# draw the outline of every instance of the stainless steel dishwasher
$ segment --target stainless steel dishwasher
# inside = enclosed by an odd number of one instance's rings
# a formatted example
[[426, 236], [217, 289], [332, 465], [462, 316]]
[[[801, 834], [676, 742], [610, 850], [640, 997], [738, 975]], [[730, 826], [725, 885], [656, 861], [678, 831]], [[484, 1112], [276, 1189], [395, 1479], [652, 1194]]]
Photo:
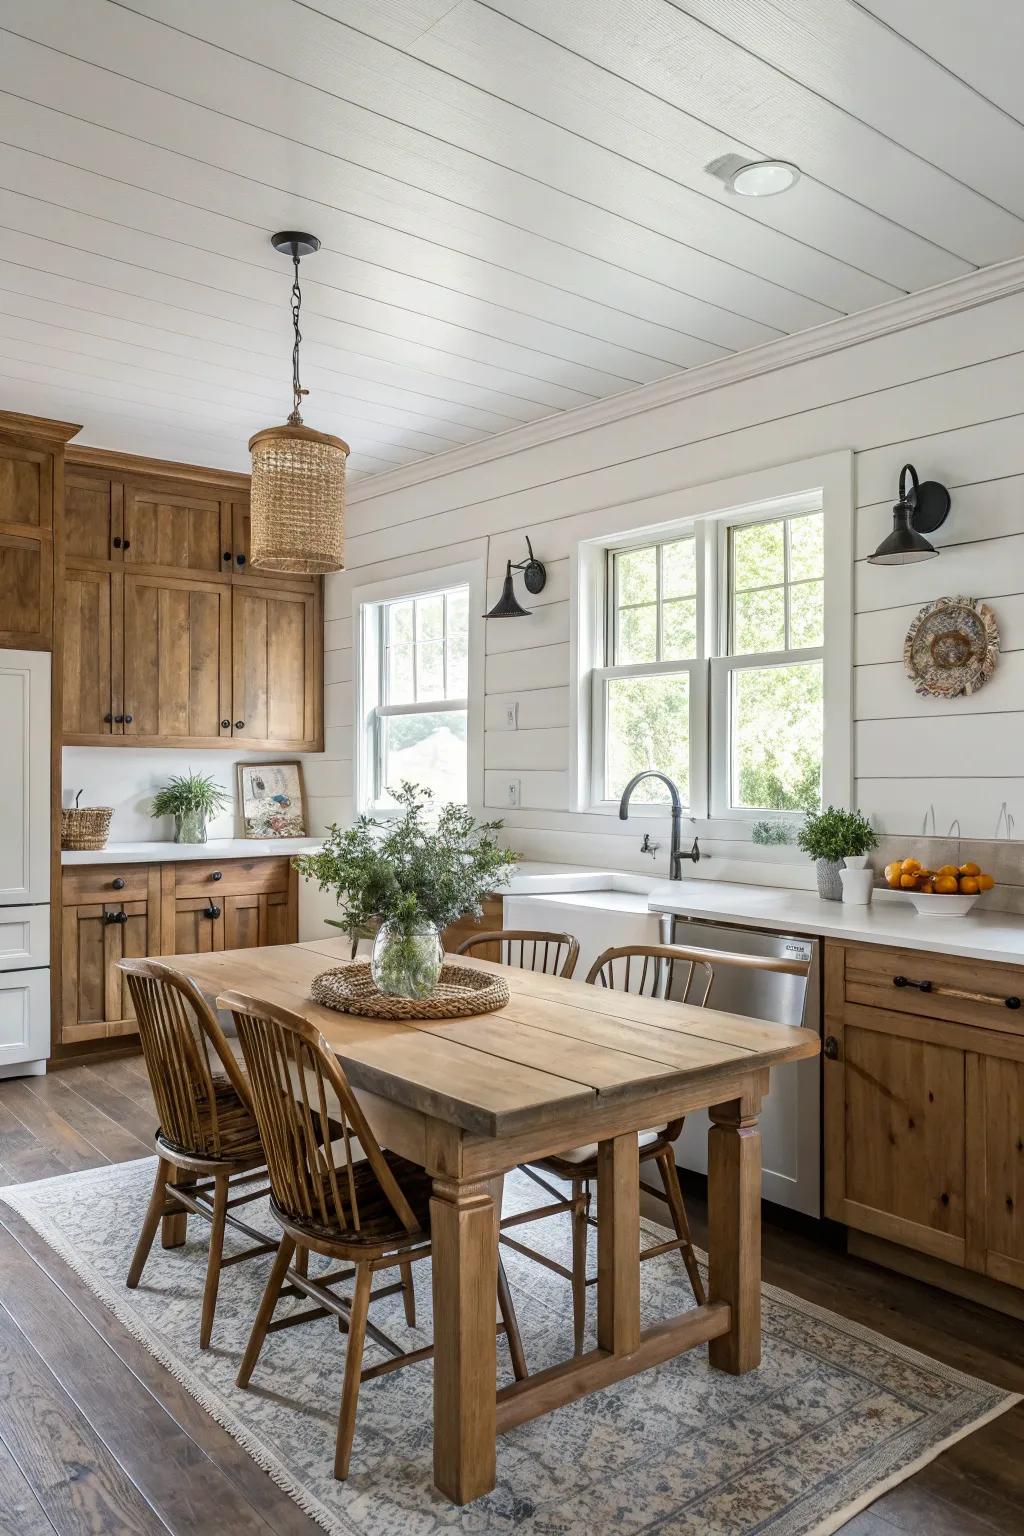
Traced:
[[[665, 913], [660, 918], [660, 941], [726, 952], [811, 960], [808, 979], [734, 967], [724, 963], [716, 967], [707, 1007], [787, 1025], [799, 1025], [820, 1034], [821, 986], [818, 939]], [[774, 1068], [761, 1116], [763, 1175], [764, 1198], [814, 1217], [821, 1217], [820, 1058]], [[702, 1112], [689, 1116], [675, 1148], [679, 1166], [703, 1173], [707, 1170], [708, 1116]]]

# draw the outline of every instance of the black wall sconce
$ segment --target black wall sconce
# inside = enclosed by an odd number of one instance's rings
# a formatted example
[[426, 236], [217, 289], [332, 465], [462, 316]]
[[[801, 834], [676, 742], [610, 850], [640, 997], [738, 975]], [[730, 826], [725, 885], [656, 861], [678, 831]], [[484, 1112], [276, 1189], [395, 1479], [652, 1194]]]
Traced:
[[[900, 473], [898, 503], [893, 506], [893, 530], [868, 559], [868, 563], [887, 565], [900, 565], [931, 558], [939, 553], [923, 535], [933, 532], [944, 523], [951, 507], [951, 498], [948, 489], [936, 481], [920, 483], [914, 466], [906, 463]], [[910, 490], [905, 486], [908, 472], [912, 482]]]
[[492, 609], [484, 615], [485, 619], [493, 619], [529, 616], [531, 610], [524, 609], [515, 597], [512, 572], [516, 570], [523, 571], [525, 589], [532, 595], [540, 594], [546, 583], [546, 570], [544, 564], [534, 556], [531, 541], [527, 535], [528, 559], [515, 563], [508, 561], [501, 596]]

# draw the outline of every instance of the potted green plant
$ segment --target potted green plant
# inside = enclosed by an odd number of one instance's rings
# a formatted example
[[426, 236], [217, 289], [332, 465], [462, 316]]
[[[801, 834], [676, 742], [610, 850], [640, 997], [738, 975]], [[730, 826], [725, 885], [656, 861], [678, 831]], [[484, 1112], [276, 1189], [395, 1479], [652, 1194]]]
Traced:
[[231, 803], [231, 797], [212, 776], [194, 773], [190, 770], [186, 775], [174, 776], [154, 796], [151, 809], [152, 817], [174, 816], [175, 825], [175, 842], [193, 844], [205, 843], [207, 839], [207, 822]]
[[318, 881], [319, 890], [335, 892], [343, 917], [327, 920], [353, 937], [378, 923], [371, 962], [373, 978], [382, 993], [419, 999], [428, 995], [436, 984], [442, 960], [440, 930], [465, 914], [481, 915], [481, 896], [504, 885], [518, 856], [497, 844], [501, 821], [477, 823], [465, 807], [449, 804], [435, 812], [431, 791], [405, 781], [393, 794], [398, 806], [398, 816], [386, 820], [360, 816], [351, 827], [330, 826], [322, 849], [299, 857], [295, 865], [305, 878]]
[[797, 835], [797, 845], [815, 861], [819, 895], [824, 899], [843, 900], [840, 873], [847, 860], [862, 859], [877, 845], [878, 839], [869, 821], [860, 812], [830, 806], [818, 812], [809, 812]]

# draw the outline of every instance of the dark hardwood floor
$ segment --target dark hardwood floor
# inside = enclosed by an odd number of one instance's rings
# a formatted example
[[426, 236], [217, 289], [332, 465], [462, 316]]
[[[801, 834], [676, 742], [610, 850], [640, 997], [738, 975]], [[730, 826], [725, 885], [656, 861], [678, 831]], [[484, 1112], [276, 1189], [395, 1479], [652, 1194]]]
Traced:
[[[14, 1213], [0, 1205], [0, 1536], [140, 1536], [145, 1533], [311, 1536], [318, 1529], [109, 1313], [70, 1269]], [[1009, 1390], [1024, 1391], [1024, 1324], [825, 1247], [803, 1235], [768, 1224], [765, 1233], [765, 1279]], [[141, 1057], [88, 1066], [74, 1066], [47, 1076], [0, 1082], [0, 1183], [22, 1182], [149, 1154], [154, 1123], [152, 1103]], [[847, 1536], [1024, 1536], [1024, 1405], [1020, 1405], [955, 1446], [843, 1527]], [[689, 1199], [696, 1235], [703, 1241], [703, 1210]]]

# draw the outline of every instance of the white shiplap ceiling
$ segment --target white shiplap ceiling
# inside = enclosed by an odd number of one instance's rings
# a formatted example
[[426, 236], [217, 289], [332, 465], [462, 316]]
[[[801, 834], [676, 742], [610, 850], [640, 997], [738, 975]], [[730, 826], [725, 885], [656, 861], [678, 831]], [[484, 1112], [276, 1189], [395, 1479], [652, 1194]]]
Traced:
[[[276, 228], [311, 229], [324, 248], [303, 266], [306, 421], [352, 443], [351, 475], [369, 476], [1024, 254], [1024, 6], [1011, 0], [731, 0], [131, 0], [2, 0], [0, 21], [0, 407], [84, 422], [80, 442], [224, 467], [246, 468], [249, 433], [284, 418], [290, 403], [290, 266], [267, 241]], [[704, 167], [724, 155], [793, 159], [804, 173], [791, 193], [761, 201], [734, 197]]]

